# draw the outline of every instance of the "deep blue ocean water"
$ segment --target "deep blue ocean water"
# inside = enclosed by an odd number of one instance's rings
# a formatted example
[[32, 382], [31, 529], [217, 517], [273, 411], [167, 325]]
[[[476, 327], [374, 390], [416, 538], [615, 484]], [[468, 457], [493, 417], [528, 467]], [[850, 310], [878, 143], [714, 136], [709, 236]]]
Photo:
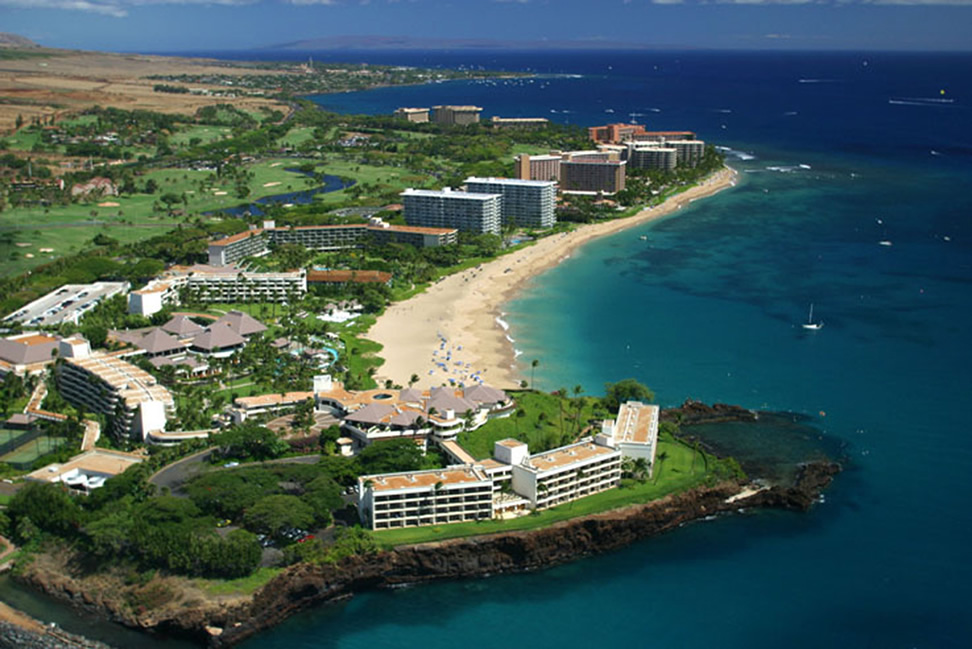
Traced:
[[[319, 97], [323, 106], [343, 112], [388, 113], [397, 107], [467, 102], [484, 106], [486, 115], [541, 116], [585, 126], [634, 118], [654, 129], [695, 129], [703, 139], [734, 149], [729, 162], [742, 172], [739, 187], [697, 203], [661, 222], [593, 242], [532, 283], [505, 309], [523, 362], [540, 359], [536, 381], [543, 390], [580, 384], [596, 395], [605, 382], [633, 376], [653, 387], [666, 406], [689, 397], [799, 413], [845, 448], [846, 469], [811, 513], [759, 512], [701, 522], [612, 553], [541, 572], [362, 594], [347, 603], [310, 610], [243, 645], [249, 649], [456, 647], [534, 649], [595, 646], [776, 649], [780, 647], [931, 648], [968, 647], [972, 633], [972, 509], [972, 438], [968, 431], [972, 362], [972, 55], [665, 53], [626, 54], [489, 53], [353, 55], [372, 62], [533, 70], [547, 75], [530, 81], [445, 83]], [[812, 334], [799, 328], [811, 302], [826, 327]]]

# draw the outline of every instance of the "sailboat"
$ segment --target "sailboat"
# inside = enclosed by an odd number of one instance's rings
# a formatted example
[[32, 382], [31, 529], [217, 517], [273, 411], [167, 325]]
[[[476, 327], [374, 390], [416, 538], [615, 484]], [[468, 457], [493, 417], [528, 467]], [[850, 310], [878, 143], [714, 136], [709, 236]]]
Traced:
[[812, 330], [817, 330], [822, 329], [824, 325], [823, 321], [815, 322], [813, 320], [813, 304], [811, 303], [807, 322], [801, 325], [803, 329]]

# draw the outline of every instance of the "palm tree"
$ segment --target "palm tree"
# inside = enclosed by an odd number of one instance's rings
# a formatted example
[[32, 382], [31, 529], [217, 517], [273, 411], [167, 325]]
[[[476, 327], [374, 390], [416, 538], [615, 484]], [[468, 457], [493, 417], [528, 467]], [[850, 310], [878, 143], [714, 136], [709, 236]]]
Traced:
[[418, 375], [413, 373], [410, 378], [408, 382], [408, 387], [410, 388], [416, 383], [420, 380]]
[[580, 421], [584, 403], [580, 398], [580, 396], [583, 391], [583, 388], [579, 383], [573, 387], [573, 392], [575, 399], [575, 406], [576, 410], [575, 417], [575, 437], [580, 435]]
[[441, 491], [445, 484], [441, 481], [438, 481], [434, 486], [433, 509], [433, 523], [437, 523], [437, 518], [438, 498]]
[[538, 359], [533, 359], [531, 362], [531, 383], [530, 385], [531, 389], [535, 389], [535, 369], [540, 363]]
[[661, 474], [662, 468], [664, 461], [668, 459], [668, 455], [667, 451], [663, 451], [658, 454], [655, 465], [658, 471], [653, 471], [653, 482], [657, 483], [658, 480]]

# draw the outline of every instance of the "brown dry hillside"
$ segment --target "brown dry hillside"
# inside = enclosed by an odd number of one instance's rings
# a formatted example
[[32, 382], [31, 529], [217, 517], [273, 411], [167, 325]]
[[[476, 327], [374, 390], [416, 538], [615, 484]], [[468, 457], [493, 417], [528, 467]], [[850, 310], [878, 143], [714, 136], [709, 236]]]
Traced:
[[[237, 66], [230, 67], [215, 60], [75, 51], [33, 47], [23, 49], [7, 47], [0, 49], [0, 133], [10, 132], [19, 114], [28, 124], [33, 117], [68, 113], [98, 105], [126, 109], [144, 109], [168, 113], [192, 114], [202, 106], [228, 102], [225, 97], [153, 92], [153, 86], [159, 82], [144, 78], [150, 75], [203, 74], [246, 75], [266, 72]], [[231, 100], [238, 108], [246, 110], [268, 107], [286, 112], [287, 107], [273, 100], [256, 97], [245, 97]], [[206, 87], [194, 82], [193, 87]]]

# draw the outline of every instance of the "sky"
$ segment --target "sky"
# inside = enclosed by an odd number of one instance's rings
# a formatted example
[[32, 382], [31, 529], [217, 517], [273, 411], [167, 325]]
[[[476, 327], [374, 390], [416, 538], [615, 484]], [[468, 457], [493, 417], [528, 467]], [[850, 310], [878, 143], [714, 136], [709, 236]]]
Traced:
[[353, 35], [406, 36], [425, 38], [481, 38], [523, 41], [593, 40], [638, 43], [667, 48], [817, 50], [972, 50], [972, 0], [0, 0], [0, 30], [25, 36], [47, 46], [112, 51], [143, 52], [209, 51], [256, 48], [306, 39]]

